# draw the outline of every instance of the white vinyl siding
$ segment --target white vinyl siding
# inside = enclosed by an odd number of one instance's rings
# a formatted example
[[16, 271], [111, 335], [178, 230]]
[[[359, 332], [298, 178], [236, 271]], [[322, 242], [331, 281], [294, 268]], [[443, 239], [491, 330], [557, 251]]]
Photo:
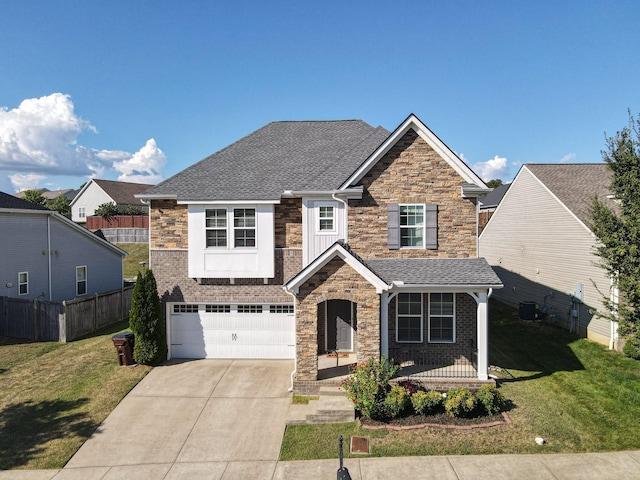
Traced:
[[339, 239], [346, 240], [347, 236], [346, 227], [346, 214], [344, 204], [341, 202], [322, 199], [305, 198], [303, 201], [303, 263], [305, 267]]
[[594, 317], [590, 311], [602, 309], [601, 297], [593, 283], [606, 295], [609, 291], [609, 281], [604, 271], [594, 264], [598, 259], [593, 253], [594, 238], [590, 231], [551, 194], [532, 174], [524, 166], [482, 233], [479, 240], [479, 256], [486, 258], [504, 283], [504, 288], [494, 291], [493, 296], [515, 306], [524, 301], [534, 301], [555, 315], [553, 322], [568, 323], [571, 303], [569, 294], [575, 291], [576, 284], [584, 284], [584, 301], [579, 308], [581, 331], [586, 327], [589, 334], [609, 338], [610, 332], [609, 321]]

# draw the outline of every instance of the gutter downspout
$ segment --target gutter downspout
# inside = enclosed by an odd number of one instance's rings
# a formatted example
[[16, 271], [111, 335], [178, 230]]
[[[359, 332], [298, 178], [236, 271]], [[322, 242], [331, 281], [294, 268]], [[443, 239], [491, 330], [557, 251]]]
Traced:
[[332, 193], [332, 198], [337, 201], [342, 203], [345, 207], [344, 212], [344, 219], [343, 223], [344, 233], [344, 242], [348, 244], [348, 203], [344, 200], [336, 197], [336, 193]]
[[[289, 393], [294, 391], [294, 377], [297, 371], [297, 346], [296, 337], [294, 337], [294, 368], [290, 375], [290, 388], [288, 389]], [[293, 293], [288, 290], [283, 286], [284, 291], [288, 294], [293, 298], [294, 310], [294, 322], [295, 330], [294, 335], [297, 335], [297, 320], [296, 297]]]

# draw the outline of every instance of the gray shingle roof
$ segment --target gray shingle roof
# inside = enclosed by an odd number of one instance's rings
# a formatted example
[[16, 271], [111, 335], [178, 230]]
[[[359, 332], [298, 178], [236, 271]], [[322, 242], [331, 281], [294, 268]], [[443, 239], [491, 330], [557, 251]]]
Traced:
[[610, 186], [611, 178], [605, 163], [595, 163], [593, 164], [529, 164], [525, 165], [557, 198], [585, 224], [589, 225], [589, 214], [594, 194], [611, 208], [616, 209], [615, 201], [605, 198], [611, 193]]
[[43, 210], [48, 211], [49, 209], [43, 206], [34, 204], [27, 201], [6, 193], [0, 191], [0, 208], [12, 209], [35, 210]]
[[480, 209], [496, 208], [506, 193], [509, 188], [511, 184], [504, 184], [495, 188], [489, 193], [484, 197], [480, 199]]
[[143, 195], [159, 197], [164, 195], [176, 197], [180, 200], [278, 200], [285, 190], [300, 191], [333, 190], [339, 187], [390, 134], [382, 127], [375, 128], [360, 120], [341, 121], [312, 121], [272, 122], [265, 126], [182, 171], [147, 191]]
[[141, 205], [141, 201], [134, 196], [147, 190], [154, 185], [148, 184], [144, 184], [106, 180], [97, 179], [93, 179], [93, 182], [99, 186], [119, 205]]
[[464, 285], [501, 286], [502, 282], [484, 258], [467, 258], [459, 259], [455, 258], [441, 259], [397, 259], [376, 259], [364, 260], [365, 264], [385, 282], [402, 281], [407, 285], [411, 284], [420, 285], [447, 286]]

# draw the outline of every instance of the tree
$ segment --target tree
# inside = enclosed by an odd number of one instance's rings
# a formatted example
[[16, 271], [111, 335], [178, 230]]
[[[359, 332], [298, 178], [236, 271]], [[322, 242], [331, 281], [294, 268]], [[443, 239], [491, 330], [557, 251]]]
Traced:
[[41, 191], [36, 189], [32, 189], [24, 191], [24, 200], [37, 205], [45, 206], [46, 202], [46, 198], [43, 196]]
[[167, 348], [164, 323], [161, 316], [160, 300], [157, 293], [157, 285], [153, 272], [149, 269], [138, 274], [133, 293], [128, 325], [134, 334], [135, 339], [133, 356], [136, 362], [141, 364], [154, 365], [166, 360]]
[[94, 215], [100, 216], [104, 219], [108, 221], [113, 217], [119, 214], [119, 209], [117, 205], [113, 202], [104, 203], [99, 205], [95, 210]]
[[601, 152], [611, 175], [611, 190], [616, 206], [610, 207], [598, 198], [593, 198], [590, 227], [598, 240], [594, 250], [599, 259], [599, 265], [613, 278], [619, 294], [617, 303], [611, 300], [609, 292], [602, 292], [603, 303], [608, 311], [598, 313], [605, 318], [619, 322], [618, 333], [626, 339], [625, 353], [634, 358], [640, 358], [640, 194], [640, 136], [639, 131], [640, 117], [636, 122], [629, 113], [629, 125], [606, 140], [607, 150]]
[[53, 200], [48, 200], [45, 205], [50, 209], [56, 211], [67, 218], [71, 218], [71, 209], [69, 199], [64, 195], [60, 195]]
[[136, 216], [145, 215], [146, 213], [145, 211], [140, 208], [133, 205], [126, 205], [123, 209], [122, 213], [125, 215], [129, 215]]
[[495, 188], [502, 185], [503, 183], [501, 179], [493, 179], [486, 182], [486, 185], [491, 188]]

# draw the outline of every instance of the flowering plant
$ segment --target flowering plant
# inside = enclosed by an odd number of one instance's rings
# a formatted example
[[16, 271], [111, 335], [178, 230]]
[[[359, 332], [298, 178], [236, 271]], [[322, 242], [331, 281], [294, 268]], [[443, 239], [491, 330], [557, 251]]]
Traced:
[[359, 410], [363, 415], [370, 417], [374, 417], [383, 413], [383, 405], [384, 399], [389, 388], [389, 381], [398, 370], [398, 366], [384, 356], [379, 361], [372, 357], [356, 366], [351, 372], [350, 376], [346, 377], [341, 383], [341, 388], [345, 390], [347, 396], [354, 404], [355, 408]]

